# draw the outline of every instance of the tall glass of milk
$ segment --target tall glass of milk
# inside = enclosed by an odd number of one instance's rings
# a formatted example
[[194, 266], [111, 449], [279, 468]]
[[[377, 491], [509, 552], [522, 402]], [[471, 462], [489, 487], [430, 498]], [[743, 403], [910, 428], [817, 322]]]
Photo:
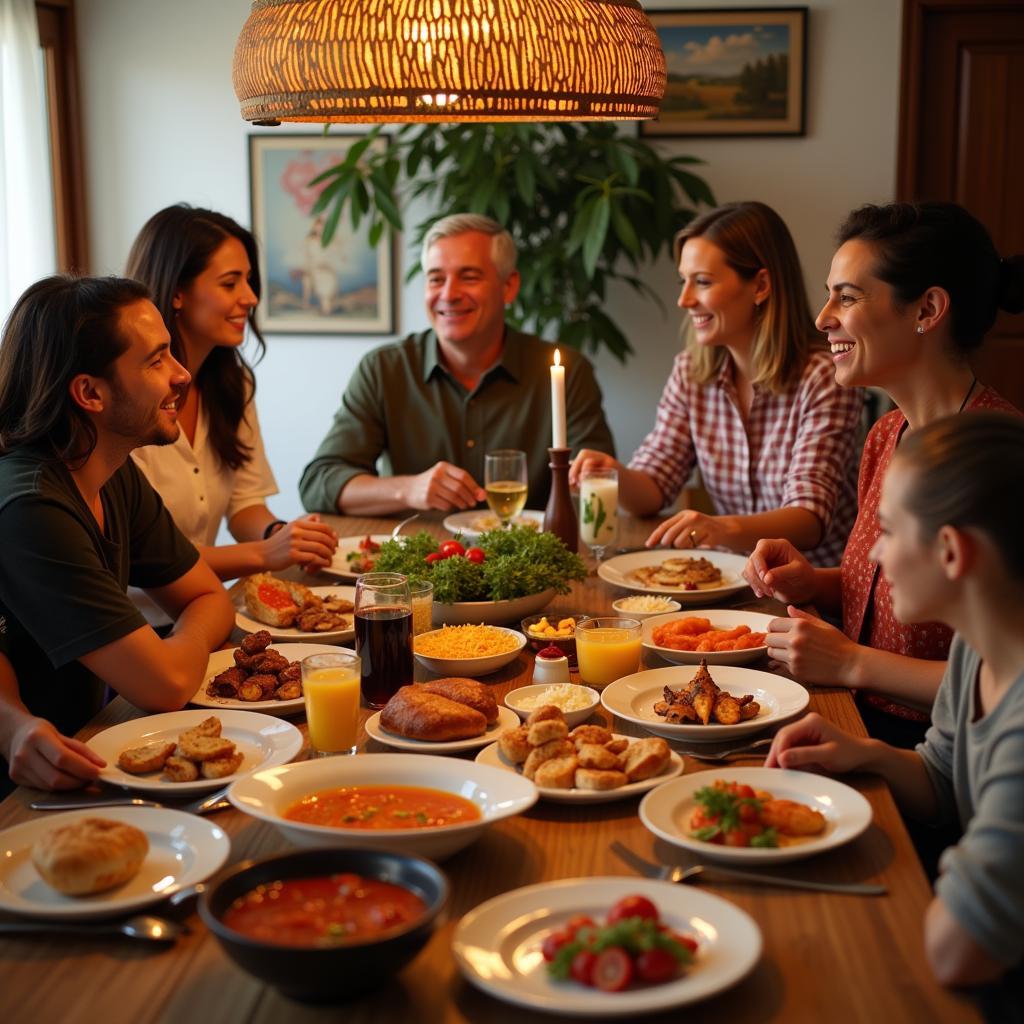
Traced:
[[618, 528], [618, 476], [616, 468], [595, 468], [584, 471], [580, 481], [579, 522], [580, 539], [589, 546], [599, 564], [603, 558], [606, 546], [615, 542]]

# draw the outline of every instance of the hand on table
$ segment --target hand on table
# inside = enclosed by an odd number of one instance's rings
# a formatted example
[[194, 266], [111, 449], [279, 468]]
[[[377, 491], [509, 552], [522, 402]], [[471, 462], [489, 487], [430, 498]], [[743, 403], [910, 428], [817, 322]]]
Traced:
[[856, 657], [858, 646], [840, 630], [816, 616], [789, 605], [787, 611], [789, 618], [775, 618], [770, 621], [765, 641], [769, 656], [787, 667], [793, 676], [801, 682], [828, 685], [848, 685], [848, 669]]
[[582, 475], [586, 471], [600, 469], [623, 469], [622, 464], [612, 456], [596, 450], [582, 449], [577, 454], [569, 467], [569, 483], [571, 488], [578, 488]]
[[281, 570], [293, 565], [299, 565], [312, 573], [330, 565], [338, 543], [338, 537], [334, 530], [320, 520], [318, 515], [312, 514], [295, 519], [284, 525], [263, 542], [267, 570]]
[[731, 537], [727, 518], [708, 515], [694, 510], [683, 510], [665, 520], [655, 528], [645, 542], [645, 546], [649, 548], [661, 545], [679, 548], [716, 547], [731, 547]]
[[10, 778], [15, 784], [50, 790], [63, 790], [83, 787], [96, 779], [106, 762], [82, 742], [60, 734], [49, 721], [31, 716], [14, 733], [7, 753]]
[[811, 713], [800, 720], [781, 729], [774, 738], [765, 762], [765, 767], [791, 769], [821, 769], [835, 773], [844, 773], [859, 770], [866, 760], [865, 741], [846, 733], [816, 713]]
[[757, 543], [746, 564], [742, 573], [757, 597], [772, 597], [790, 604], [801, 604], [815, 601], [817, 586], [814, 567], [789, 541], [782, 539], [762, 539]]
[[434, 509], [445, 511], [469, 509], [474, 507], [486, 498], [485, 492], [468, 472], [448, 462], [440, 461], [424, 472], [409, 478], [404, 502], [409, 508], [423, 510]]

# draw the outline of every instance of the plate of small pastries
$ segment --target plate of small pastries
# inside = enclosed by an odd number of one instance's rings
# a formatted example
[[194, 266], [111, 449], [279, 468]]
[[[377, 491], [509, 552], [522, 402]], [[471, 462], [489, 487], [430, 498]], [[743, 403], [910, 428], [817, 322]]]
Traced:
[[748, 585], [741, 574], [747, 560], [746, 556], [712, 549], [699, 548], [682, 551], [659, 549], [638, 551], [612, 557], [600, 564], [598, 574], [601, 579], [618, 587], [638, 592], [670, 595], [682, 604], [691, 605], [718, 599], [737, 593]]
[[177, 810], [134, 806], [76, 810], [40, 817], [0, 832], [0, 910], [42, 918], [65, 920], [100, 918], [129, 912], [161, 900], [186, 887], [206, 880], [221, 868], [230, 854], [230, 840], [224, 831], [209, 820]]
[[533, 781], [542, 797], [555, 802], [576, 803], [609, 802], [645, 792], [679, 775], [683, 767], [682, 759], [670, 749], [666, 741], [657, 737], [638, 739], [615, 734], [599, 725], [583, 724], [570, 731], [564, 713], [552, 704], [534, 710], [523, 724], [503, 733], [497, 742], [481, 750], [475, 761], [516, 772]]
[[471, 678], [447, 677], [424, 683], [416, 683], [400, 688], [383, 709], [369, 718], [365, 724], [366, 733], [373, 739], [396, 749], [432, 754], [452, 753], [476, 749], [496, 741], [501, 734], [519, 724], [517, 713], [498, 704], [488, 687]]
[[203, 711], [185, 710], [134, 719], [106, 729], [90, 739], [88, 745], [108, 763], [99, 775], [102, 781], [127, 788], [157, 793], [165, 796], [195, 794], [212, 790], [254, 771], [288, 763], [299, 753], [303, 744], [302, 734], [296, 727], [282, 720], [248, 711], [221, 711], [213, 715]]
[[295, 714], [305, 710], [301, 678], [301, 661], [310, 655], [349, 650], [326, 644], [294, 643], [273, 644], [269, 631], [261, 630], [245, 637], [237, 648], [213, 652], [209, 659], [203, 683], [189, 701], [193, 705], [220, 710], [244, 710], [277, 715]]
[[308, 587], [300, 582], [281, 580], [268, 573], [261, 573], [246, 578], [236, 614], [236, 626], [247, 633], [267, 632], [273, 640], [300, 642], [340, 643], [354, 639], [354, 602], [355, 588], [348, 586]]

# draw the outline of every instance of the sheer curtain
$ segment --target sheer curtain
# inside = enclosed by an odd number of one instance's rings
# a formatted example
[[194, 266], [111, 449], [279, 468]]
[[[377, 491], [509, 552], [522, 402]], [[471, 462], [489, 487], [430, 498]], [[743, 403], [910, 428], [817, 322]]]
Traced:
[[5, 319], [17, 298], [29, 284], [55, 271], [56, 265], [50, 160], [46, 124], [46, 103], [43, 72], [34, 0], [0, 0], [0, 320]]

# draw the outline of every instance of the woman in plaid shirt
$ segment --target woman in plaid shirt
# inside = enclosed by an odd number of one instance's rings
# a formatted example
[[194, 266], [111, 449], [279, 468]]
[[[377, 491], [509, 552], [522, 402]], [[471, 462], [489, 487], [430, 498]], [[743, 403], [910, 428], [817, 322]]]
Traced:
[[625, 467], [606, 454], [583, 449], [574, 460], [570, 480], [577, 483], [584, 468], [613, 465], [619, 469], [619, 505], [636, 515], [650, 515], [673, 502], [696, 465], [717, 515], [685, 510], [667, 519], [648, 537], [647, 546], [716, 547], [747, 552], [764, 536], [783, 536], [817, 565], [836, 564], [856, 514], [856, 473], [862, 393], [837, 386], [828, 349], [813, 325], [794, 242], [782, 219], [759, 201], [724, 205], [694, 220], [675, 240], [681, 285], [678, 305], [687, 313], [692, 336], [675, 362], [658, 407], [655, 426]]

